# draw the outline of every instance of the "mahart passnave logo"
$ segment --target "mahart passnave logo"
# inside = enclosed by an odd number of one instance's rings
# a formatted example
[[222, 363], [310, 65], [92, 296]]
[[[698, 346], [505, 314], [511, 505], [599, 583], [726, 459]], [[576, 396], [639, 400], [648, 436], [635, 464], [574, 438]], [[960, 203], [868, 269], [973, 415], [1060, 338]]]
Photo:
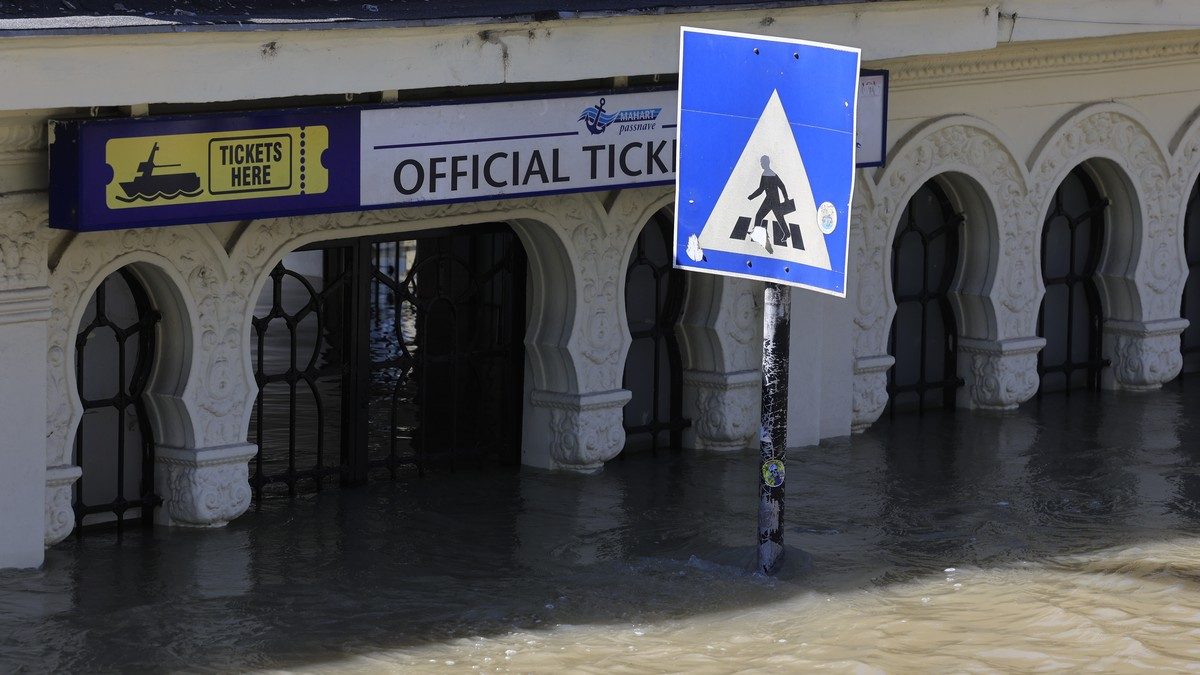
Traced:
[[577, 121], [583, 121], [591, 134], [596, 135], [604, 133], [610, 125], [617, 124], [620, 129], [619, 133], [637, 130], [649, 130], [655, 128], [655, 121], [661, 112], [661, 108], [630, 109], [612, 113], [605, 110], [606, 98], [600, 98], [598, 104], [584, 108]]

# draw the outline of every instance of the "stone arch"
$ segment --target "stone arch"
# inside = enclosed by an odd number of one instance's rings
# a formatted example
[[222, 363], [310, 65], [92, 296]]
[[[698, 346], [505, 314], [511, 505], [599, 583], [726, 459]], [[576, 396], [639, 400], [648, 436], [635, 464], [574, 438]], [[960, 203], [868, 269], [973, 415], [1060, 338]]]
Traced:
[[199, 390], [215, 355], [196, 347], [216, 340], [220, 317], [204, 315], [219, 303], [206, 295], [221, 284], [223, 266], [216, 253], [220, 245], [202, 228], [173, 228], [179, 231], [139, 230], [116, 233], [82, 234], [73, 239], [53, 266], [49, 279], [53, 305], [49, 327], [49, 429], [47, 453], [49, 465], [66, 464], [70, 454], [70, 441], [80, 414], [73, 373], [74, 352], [73, 337], [89, 299], [104, 278], [120, 268], [130, 265], [164, 315], [164, 328], [173, 332], [167, 336], [179, 342], [176, 358], [163, 361], [164, 372], [156, 376], [158, 414], [163, 419], [164, 442], [194, 445], [203, 442], [205, 433], [204, 406], [206, 397]]
[[526, 428], [549, 430], [545, 437], [524, 436], [523, 461], [536, 466], [591, 472], [620, 451], [624, 442], [619, 413], [630, 395], [621, 388], [622, 359], [630, 344], [620, 295], [621, 255], [631, 244], [628, 223], [670, 202], [670, 189], [643, 189], [476, 202], [264, 220], [248, 224], [231, 244], [231, 264], [240, 300], [238, 326], [241, 354], [241, 378], [249, 392], [238, 417], [242, 434], [249, 423], [254, 397], [249, 341], [253, 305], [271, 267], [289, 250], [320, 240], [464, 225], [495, 220], [510, 222], [526, 249], [531, 271], [526, 339], [527, 373]]
[[641, 231], [655, 214], [674, 205], [674, 191], [661, 191], [648, 197], [639, 191], [623, 190], [610, 194], [610, 199], [606, 200], [607, 212], [621, 240], [617, 268], [617, 300], [619, 308], [619, 319], [618, 323], [622, 336], [622, 346], [619, 361], [622, 370], [628, 355], [628, 350], [632, 341], [628, 328], [627, 313], [624, 294], [628, 261]]
[[[1179, 296], [1181, 306], [1189, 281], [1195, 289], [1196, 280], [1189, 278], [1190, 271], [1186, 248], [1186, 232], [1188, 224], [1188, 207], [1193, 191], [1200, 188], [1200, 117], [1199, 108], [1180, 129], [1172, 146], [1173, 173], [1169, 196], [1172, 220], [1178, 225], [1175, 238], [1179, 251], [1180, 273], [1177, 286], [1171, 294]], [[1189, 319], [1183, 318], [1187, 322], [1181, 336], [1181, 342], [1188, 341], [1194, 343], [1194, 336], [1200, 335], [1200, 327]], [[1190, 367], [1190, 361], [1183, 366]]]
[[[172, 448], [195, 448], [205, 425], [204, 397], [198, 391], [208, 380], [199, 374], [211, 365], [200, 346], [204, 332], [203, 310], [196, 294], [198, 281], [192, 275], [199, 270], [201, 276], [220, 276], [220, 262], [212, 257], [215, 242], [192, 233], [129, 232], [80, 235], [71, 240], [49, 274], [52, 303], [51, 317], [48, 323], [48, 416], [47, 454], [48, 476], [46, 542], [51, 545], [66, 536], [75, 524], [70, 510], [72, 486], [81, 469], [72, 465], [74, 438], [83, 413], [77, 387], [75, 368], [75, 336], [88, 303], [103, 280], [120, 269], [129, 269], [142, 285], [162, 317], [147, 398], [147, 409], [156, 442], [169, 456]], [[162, 494], [168, 508], [159, 519], [170, 521], [171, 494]], [[179, 254], [167, 256], [160, 250]]]
[[[1182, 297], [1187, 271], [1187, 263], [1184, 248], [1184, 233], [1186, 222], [1188, 201], [1194, 185], [1200, 180], [1200, 109], [1198, 109], [1178, 133], [1171, 150], [1172, 176], [1167, 195], [1167, 207], [1170, 220], [1174, 225], [1173, 231], [1167, 233], [1173, 239], [1178, 251], [1178, 257], [1174, 262], [1178, 267], [1178, 274], [1174, 286], [1166, 292], [1170, 295]], [[1161, 259], [1155, 259], [1158, 264], [1170, 264], [1169, 257], [1164, 255]], [[1171, 275], [1169, 270], [1162, 273], [1165, 277]]]
[[574, 322], [574, 300], [577, 290], [569, 253], [561, 238], [557, 236], [552, 227], [540, 220], [529, 218], [519, 218], [511, 221], [511, 225], [524, 246], [529, 263], [526, 294], [528, 314], [525, 337], [526, 369], [532, 377], [526, 386], [541, 390], [560, 390], [577, 386], [578, 380], [576, 368], [566, 344]]
[[1030, 221], [1026, 198], [1030, 178], [1010, 149], [1011, 145], [1000, 131], [979, 118], [959, 115], [932, 120], [914, 130], [898, 143], [886, 166], [876, 172], [873, 181], [861, 172], [856, 191], [852, 229], [858, 281], [854, 295], [857, 307], [855, 346], [854, 429], [861, 430], [877, 419], [887, 402], [884, 384], [893, 360], [887, 353], [887, 338], [896, 309], [891, 288], [891, 244], [907, 202], [925, 182], [936, 179], [967, 218], [963, 248], [955, 283], [955, 309], [960, 326], [961, 348], [970, 358], [960, 360], [960, 373], [967, 369], [968, 395], [960, 400], [961, 405], [984, 407], [1012, 407], [1012, 399], [1033, 394], [1022, 385], [1003, 395], [975, 387], [969, 373], [981, 357], [993, 358], [1014, 346], [1004, 341], [1023, 334], [1015, 317], [1034, 303], [1031, 264], [1023, 261], [1033, 254], [1025, 239]]
[[656, 449], [662, 446], [681, 447], [687, 417], [683, 411], [684, 384], [683, 374], [690, 364], [685, 360], [681, 342], [687, 327], [681, 323], [691, 279], [695, 276], [674, 268], [674, 238], [672, 211], [666, 204], [654, 210], [655, 201], [632, 222], [619, 264], [619, 294], [621, 325], [629, 343], [622, 356], [622, 388], [630, 392], [630, 402], [624, 406], [622, 422], [626, 432], [626, 450]]
[[[1038, 216], [1035, 240], [1040, 242], [1042, 221], [1055, 192], [1070, 171], [1081, 165], [1111, 204], [1105, 225], [1105, 244], [1099, 273], [1102, 303], [1105, 311], [1104, 354], [1112, 363], [1102, 377], [1103, 386], [1136, 389], [1155, 388], [1176, 375], [1182, 364], [1178, 350], [1178, 336], [1185, 325], [1177, 317], [1183, 271], [1179, 220], [1167, 216], [1173, 189], [1171, 161], [1138, 112], [1122, 104], [1103, 103], [1084, 106], [1067, 115], [1041, 140], [1028, 162], [1031, 178], [1031, 202]], [[1025, 318], [1030, 331], [1036, 326], [1036, 311]], [[1039, 303], [1044, 292], [1039, 273], [1037, 289]]]
[[528, 320], [526, 331], [527, 366], [537, 389], [570, 390], [580, 387], [580, 364], [571, 357], [567, 344], [577, 323], [589, 319], [579, 315], [574, 299], [578, 293], [580, 259], [554, 209], [533, 208], [534, 203], [499, 201], [299, 217], [256, 222], [246, 229], [232, 247], [232, 257], [239, 270], [238, 281], [247, 300], [241, 308], [241, 331], [246, 348], [242, 350], [243, 373], [251, 394], [242, 412], [242, 429], [248, 426], [254, 400], [253, 367], [251, 360], [251, 322], [256, 302], [272, 268], [290, 252], [315, 242], [432, 229], [462, 227], [499, 220], [511, 224], [529, 257]]
[[[1055, 191], [1072, 169], [1082, 164], [1105, 196], [1112, 201], [1113, 212], [1106, 220], [1107, 233], [1113, 236], [1105, 250], [1102, 271], [1107, 288], [1106, 311], [1115, 317], [1127, 320], [1143, 320], [1155, 312], [1155, 306], [1161, 303], [1159, 289], [1166, 289], [1172, 280], [1162, 278], [1168, 269], [1149, 275], [1150, 259], [1159, 254], [1158, 249], [1168, 226], [1164, 218], [1163, 203], [1171, 170], [1162, 147], [1147, 129], [1139, 113], [1124, 105], [1105, 103], [1083, 107], [1066, 116], [1039, 143], [1029, 162], [1032, 186], [1031, 200], [1038, 218], [1035, 234], [1040, 238], [1042, 227], [1041, 219], [1048, 210]], [[1039, 302], [1042, 290], [1039, 277]]]
[[963, 255], [955, 284], [964, 335], [975, 339], [997, 339], [1005, 336], [1008, 308], [1013, 303], [1007, 296], [994, 303], [990, 293], [997, 287], [1007, 291], [1009, 275], [1019, 272], [1002, 265], [1014, 252], [1006, 247], [1001, 233], [1021, 220], [1021, 204], [1027, 191], [1028, 177], [1009, 149], [1008, 143], [1001, 132], [982, 120], [966, 116], [954, 116], [933, 121], [911, 133], [900, 145], [876, 181], [875, 199], [884, 201], [887, 214], [886, 229], [880, 241], [884, 297], [888, 304], [883, 323], [888, 326], [895, 308], [891, 301], [889, 249], [905, 207], [919, 188], [930, 180], [936, 180], [947, 192], [955, 206], [966, 218]]

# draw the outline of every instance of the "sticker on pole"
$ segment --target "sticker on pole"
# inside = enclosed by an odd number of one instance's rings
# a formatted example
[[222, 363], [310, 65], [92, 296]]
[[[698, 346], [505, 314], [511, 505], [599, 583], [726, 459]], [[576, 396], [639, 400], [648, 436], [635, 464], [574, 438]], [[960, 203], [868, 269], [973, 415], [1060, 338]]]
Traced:
[[784, 283], [842, 297], [846, 294], [849, 219], [855, 160], [855, 124], [860, 58], [858, 49], [794, 40], [684, 27], [681, 36], [678, 161], [675, 220], [675, 266], [691, 270]]

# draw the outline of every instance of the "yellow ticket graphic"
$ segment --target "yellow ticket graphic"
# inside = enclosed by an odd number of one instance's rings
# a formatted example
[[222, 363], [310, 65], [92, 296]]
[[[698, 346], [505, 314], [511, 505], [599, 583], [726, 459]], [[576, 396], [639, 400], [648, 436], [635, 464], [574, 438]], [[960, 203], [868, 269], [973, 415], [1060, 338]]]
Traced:
[[106, 204], [111, 209], [225, 201], [325, 193], [329, 183], [328, 170], [321, 164], [321, 155], [329, 146], [329, 132], [326, 126], [307, 126], [223, 132], [213, 132], [110, 139], [105, 146], [106, 163], [113, 169], [113, 180], [106, 186]]

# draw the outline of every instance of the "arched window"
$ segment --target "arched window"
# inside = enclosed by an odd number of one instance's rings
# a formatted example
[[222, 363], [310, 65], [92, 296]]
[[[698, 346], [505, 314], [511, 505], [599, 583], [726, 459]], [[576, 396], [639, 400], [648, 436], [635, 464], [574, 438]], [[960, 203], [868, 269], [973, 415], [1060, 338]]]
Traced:
[[1183, 373], [1191, 373], [1200, 371], [1200, 181], [1197, 181], [1190, 195], [1186, 212], [1184, 238], [1188, 271], [1181, 308], [1181, 315], [1191, 323], [1181, 337], [1181, 346], [1184, 360]]
[[253, 359], [259, 392], [251, 422], [250, 437], [259, 447], [250, 482], [258, 499], [266, 492], [298, 493], [332, 483], [359, 484], [374, 476], [396, 477], [403, 470], [419, 473], [432, 466], [489, 463], [512, 465], [519, 463], [523, 390], [526, 256], [520, 241], [508, 225], [498, 223], [467, 228], [331, 241], [290, 253], [272, 271], [255, 310]]
[[668, 214], [658, 213], [646, 224], [635, 243], [628, 265], [625, 288], [625, 305], [632, 340], [624, 371], [623, 387], [632, 392], [632, 398], [623, 410], [627, 449], [656, 449], [665, 445], [678, 449], [681, 443], [681, 431], [690, 424], [682, 415], [682, 361], [675, 328], [682, 314], [686, 275], [672, 267], [672, 223]]
[[956, 212], [943, 188], [931, 179], [915, 193], [902, 214], [892, 247], [892, 284], [897, 309], [889, 340], [889, 352], [897, 361], [889, 372], [888, 387], [890, 411], [954, 406], [956, 389], [963, 383], [957, 373], [957, 350], [958, 326], [950, 301], [950, 294], [958, 265], [963, 216]]
[[1109, 202], [1102, 197], [1094, 181], [1081, 166], [1073, 169], [1056, 191], [1044, 222], [1041, 251], [1043, 279], [1046, 289], [1038, 320], [1038, 334], [1048, 342], [1039, 355], [1038, 368], [1040, 379], [1039, 393], [1080, 388], [1099, 388], [1101, 370], [1106, 364], [1102, 356], [1103, 313], [1096, 278], [1103, 248], [1104, 214]]
[[160, 318], [142, 285], [128, 269], [124, 268], [104, 279], [87, 305], [76, 340], [76, 377], [83, 413], [75, 436], [74, 463], [82, 468], [82, 476], [75, 485], [74, 502], [76, 533], [82, 533], [82, 526], [115, 521], [119, 528], [135, 511], [144, 523], [152, 522], [154, 507], [162, 503], [154, 488], [155, 444], [144, 399], [152, 369], [155, 350], [155, 328]]

